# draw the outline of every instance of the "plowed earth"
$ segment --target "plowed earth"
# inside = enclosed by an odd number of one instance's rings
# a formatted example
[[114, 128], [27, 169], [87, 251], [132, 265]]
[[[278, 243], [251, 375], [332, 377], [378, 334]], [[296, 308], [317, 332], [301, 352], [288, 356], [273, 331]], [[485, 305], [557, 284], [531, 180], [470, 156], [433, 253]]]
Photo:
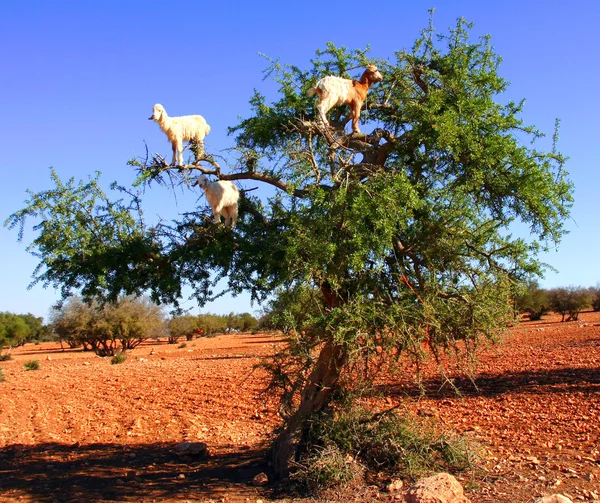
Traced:
[[[279, 424], [276, 393], [267, 392], [268, 374], [255, 366], [284, 343], [277, 336], [239, 334], [188, 341], [184, 347], [158, 342], [146, 343], [131, 352], [123, 364], [111, 365], [110, 360], [76, 349], [64, 349], [55, 343], [30, 344], [12, 351], [13, 359], [0, 364], [6, 381], [0, 383], [0, 502], [129, 502], [300, 501], [292, 495], [251, 484], [254, 476], [270, 469], [263, 459], [274, 429]], [[441, 380], [434, 366], [424, 369], [420, 388], [415, 382], [413, 369], [377, 384], [386, 397], [383, 407], [401, 404], [402, 408], [431, 419], [443, 429], [465, 435], [480, 447], [484, 456], [480, 470], [459, 476], [472, 503], [528, 503], [545, 494], [566, 493], [575, 501], [600, 501], [600, 313], [585, 312], [578, 321], [561, 323], [557, 315], [546, 316], [541, 322], [525, 322], [513, 328], [503, 343], [487, 348], [478, 355], [479, 364], [473, 382], [448, 369], [448, 376], [461, 392], [458, 396], [446, 380]], [[334, 497], [341, 501], [398, 501], [398, 496], [373, 487]], [[207, 443], [207, 455], [179, 457], [176, 448], [183, 441]], [[24, 363], [33, 359], [40, 363], [39, 370], [25, 371]]]

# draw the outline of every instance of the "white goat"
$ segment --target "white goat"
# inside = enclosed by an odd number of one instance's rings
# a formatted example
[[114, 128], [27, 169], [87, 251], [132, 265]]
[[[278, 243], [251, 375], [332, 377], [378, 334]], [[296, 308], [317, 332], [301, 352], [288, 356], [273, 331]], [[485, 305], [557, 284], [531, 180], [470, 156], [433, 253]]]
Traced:
[[192, 115], [176, 117], [169, 117], [161, 104], [156, 104], [153, 109], [153, 113], [149, 120], [155, 120], [159, 125], [161, 129], [167, 136], [172, 145], [173, 154], [172, 165], [183, 165], [183, 141], [193, 141], [198, 145], [200, 154], [204, 151], [204, 146], [203, 142], [204, 138], [210, 131], [210, 127], [202, 116], [198, 115]]
[[219, 223], [222, 214], [225, 219], [225, 225], [230, 224], [233, 229], [236, 225], [238, 214], [238, 209], [239, 191], [233, 182], [221, 180], [212, 182], [205, 176], [201, 174], [193, 184], [199, 186], [205, 190], [207, 200], [212, 208], [215, 223]]
[[307, 93], [309, 97], [317, 94], [319, 98], [319, 102], [316, 107], [320, 121], [324, 124], [328, 124], [326, 114], [332, 107], [346, 104], [350, 106], [352, 114], [352, 128], [353, 132], [360, 133], [358, 122], [362, 106], [366, 98], [368, 90], [371, 84], [382, 81], [383, 77], [375, 65], [369, 65], [359, 80], [352, 80], [334, 76], [327, 76], [319, 80], [315, 87], [309, 89]]

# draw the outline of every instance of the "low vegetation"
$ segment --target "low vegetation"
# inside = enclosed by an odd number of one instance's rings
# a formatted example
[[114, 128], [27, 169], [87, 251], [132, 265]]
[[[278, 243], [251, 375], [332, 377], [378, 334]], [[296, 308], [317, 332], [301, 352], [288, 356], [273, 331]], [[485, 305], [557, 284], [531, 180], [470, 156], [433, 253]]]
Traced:
[[582, 310], [592, 307], [596, 311], [600, 310], [600, 286], [586, 288], [581, 286], [575, 286], [559, 287], [551, 289], [541, 289], [536, 281], [531, 281], [526, 284], [522, 293], [516, 297], [515, 303], [518, 313], [523, 314], [527, 314], [532, 321], [540, 320], [543, 315], [553, 311], [562, 315], [562, 321], [577, 321]]
[[38, 370], [40, 365], [38, 360], [31, 360], [26, 362], [25, 361], [24, 366], [25, 370], [31, 371], [32, 370]]
[[102, 356], [112, 356], [118, 352], [133, 349], [146, 340], [167, 336], [170, 343], [175, 344], [183, 336], [189, 341], [198, 336], [208, 336], [235, 331], [250, 330], [256, 326], [257, 320], [248, 313], [223, 315], [203, 314], [196, 316], [187, 315], [174, 317], [167, 319], [162, 309], [145, 297], [124, 297], [114, 304], [109, 303], [103, 304], [99, 302], [85, 303], [80, 297], [72, 297], [53, 312], [51, 327], [61, 341], [65, 341], [71, 347], [83, 346], [85, 350], [91, 350]]
[[436, 431], [432, 425], [392, 410], [375, 413], [363, 407], [350, 406], [334, 411], [325, 411], [312, 420], [307, 435], [306, 450], [296, 465], [293, 477], [312, 490], [319, 490], [354, 482], [361, 478], [374, 480], [382, 476], [414, 480], [422, 476], [441, 471], [454, 473], [471, 469], [476, 465], [478, 458], [476, 449], [463, 438], [452, 436]]
[[41, 341], [49, 338], [50, 332], [49, 327], [43, 324], [43, 317], [36, 317], [30, 313], [26, 314], [16, 314], [8, 312], [0, 312], [0, 349], [4, 346], [17, 347], [29, 342]]
[[123, 352], [119, 352], [113, 356], [112, 356], [111, 360], [111, 364], [119, 364], [125, 362], [127, 358], [126, 353], [122, 351]]

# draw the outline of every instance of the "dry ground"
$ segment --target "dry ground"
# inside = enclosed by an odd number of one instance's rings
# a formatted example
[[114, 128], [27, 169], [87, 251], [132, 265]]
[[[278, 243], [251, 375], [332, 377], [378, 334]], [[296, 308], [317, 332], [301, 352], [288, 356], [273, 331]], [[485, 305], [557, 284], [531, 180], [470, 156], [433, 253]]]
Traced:
[[[0, 362], [6, 381], [0, 383], [0, 502], [172, 502], [285, 500], [299, 501], [292, 496], [251, 485], [253, 475], [270, 469], [263, 461], [272, 430], [278, 423], [276, 395], [263, 393], [269, 377], [254, 365], [283, 343], [275, 336], [241, 334], [196, 340], [183, 347], [161, 343], [145, 344], [130, 353], [126, 362], [118, 365], [80, 350], [63, 350], [55, 343], [31, 344], [13, 351], [13, 361]], [[484, 471], [460, 477], [473, 503], [530, 503], [540, 495], [562, 492], [577, 501], [600, 500], [600, 313], [582, 313], [579, 322], [560, 323], [560, 317], [550, 316], [537, 323], [525, 322], [514, 328], [504, 343], [481, 352], [475, 383], [453, 376], [462, 393], [459, 397], [432, 371], [425, 370], [422, 395], [412, 378], [391, 377], [378, 385], [387, 394], [386, 405], [399, 405], [431, 419], [444, 428], [469, 436], [485, 451]], [[207, 442], [209, 456], [188, 460], [178, 457], [174, 447], [184, 440]], [[359, 495], [355, 492], [339, 498], [343, 501], [391, 501], [394, 496], [372, 487]], [[37, 359], [41, 365], [38, 371], [25, 371], [24, 362]]]

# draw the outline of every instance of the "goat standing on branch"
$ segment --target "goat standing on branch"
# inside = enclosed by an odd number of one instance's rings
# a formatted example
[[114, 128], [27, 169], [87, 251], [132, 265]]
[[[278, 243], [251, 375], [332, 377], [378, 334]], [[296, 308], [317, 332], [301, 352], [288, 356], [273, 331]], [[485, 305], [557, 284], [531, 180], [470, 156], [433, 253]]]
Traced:
[[349, 104], [352, 114], [352, 130], [356, 133], [360, 133], [358, 122], [362, 106], [366, 98], [368, 90], [371, 84], [382, 81], [383, 77], [375, 65], [369, 65], [359, 80], [352, 80], [335, 76], [327, 76], [319, 80], [315, 87], [309, 89], [307, 93], [309, 97], [317, 94], [319, 98], [319, 102], [316, 106], [320, 121], [327, 126], [326, 113], [333, 107], [345, 104]]
[[236, 225], [238, 214], [238, 209], [239, 191], [233, 182], [223, 180], [212, 182], [205, 176], [201, 174], [193, 184], [201, 187], [206, 193], [206, 197], [212, 209], [215, 223], [219, 223], [222, 214], [225, 219], [225, 225], [231, 225], [232, 229]]
[[161, 129], [167, 136], [172, 145], [173, 154], [172, 165], [183, 165], [183, 141], [189, 141], [194, 142], [197, 146], [197, 150], [195, 150], [196, 162], [204, 151], [203, 141], [205, 136], [210, 132], [210, 127], [202, 115], [192, 115], [176, 117], [169, 117], [161, 104], [156, 104], [153, 109], [153, 113], [149, 120], [155, 120], [159, 125]]

